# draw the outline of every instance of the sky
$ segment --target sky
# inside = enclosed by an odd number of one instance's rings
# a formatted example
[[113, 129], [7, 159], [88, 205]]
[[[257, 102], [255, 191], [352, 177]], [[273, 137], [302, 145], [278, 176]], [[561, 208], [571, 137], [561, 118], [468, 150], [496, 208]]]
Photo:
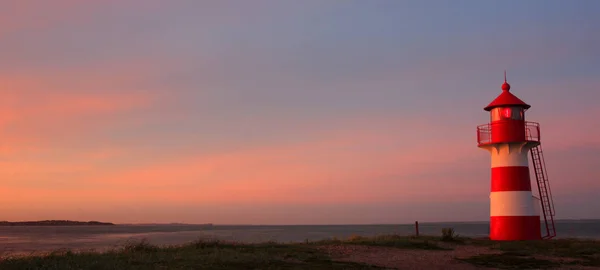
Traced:
[[527, 120], [540, 123], [543, 150], [558, 219], [600, 218], [600, 170], [600, 127], [598, 123], [600, 90], [600, 2], [593, 0], [567, 1], [548, 0], [526, 1], [356, 1], [350, 0], [256, 1], [131, 0], [79, 1], [0, 0], [0, 220], [35, 220], [52, 219], [95, 220], [123, 223], [305, 224], [357, 224], [450, 221], [482, 221], [489, 220], [490, 154], [477, 147], [476, 126], [489, 122], [489, 114], [482, 109], [500, 93], [505, 69], [512, 93], [532, 106], [526, 113]]

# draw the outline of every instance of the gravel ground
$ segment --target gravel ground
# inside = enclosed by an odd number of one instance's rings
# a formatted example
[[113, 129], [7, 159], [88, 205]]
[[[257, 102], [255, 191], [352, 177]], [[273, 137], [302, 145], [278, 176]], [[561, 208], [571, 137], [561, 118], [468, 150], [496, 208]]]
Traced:
[[320, 247], [321, 250], [328, 253], [334, 260], [365, 263], [382, 267], [394, 269], [483, 269], [454, 259], [455, 258], [465, 258], [480, 254], [488, 254], [501, 253], [485, 247], [471, 246], [458, 246], [453, 250], [419, 250], [401, 249], [390, 247], [362, 246], [355, 245], [330, 245]]
[[[477, 269], [492, 269], [494, 268], [480, 267], [454, 259], [457, 258], [467, 258], [478, 255], [489, 254], [501, 254], [501, 251], [495, 250], [480, 246], [455, 246], [453, 250], [420, 250], [402, 249], [390, 247], [369, 246], [357, 245], [328, 245], [319, 247], [321, 251], [325, 252], [335, 260], [351, 262], [364, 263], [390, 269]], [[564, 266], [552, 269], [600, 269], [597, 267], [575, 266]], [[535, 256], [536, 258], [541, 259], [563, 261], [569, 261], [569, 259], [563, 258], [555, 258], [544, 256]]]

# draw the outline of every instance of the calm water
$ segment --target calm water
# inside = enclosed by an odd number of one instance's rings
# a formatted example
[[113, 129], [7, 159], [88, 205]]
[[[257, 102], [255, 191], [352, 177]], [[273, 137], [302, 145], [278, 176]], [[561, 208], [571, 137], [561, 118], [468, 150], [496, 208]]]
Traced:
[[[67, 248], [75, 250], [103, 250], [119, 246], [129, 241], [145, 239], [154, 244], [161, 245], [181, 244], [201, 238], [206, 239], [216, 239], [249, 242], [275, 241], [280, 242], [298, 242], [307, 240], [317, 240], [334, 237], [345, 238], [354, 235], [369, 236], [383, 234], [396, 234], [407, 235], [414, 234], [414, 224], [402, 224], [400, 225], [315, 225], [269, 226], [216, 225], [211, 227], [200, 225], [128, 225], [106, 226], [55, 226], [44, 227], [30, 226], [0, 227], [0, 255], [15, 254], [24, 254], [49, 251]], [[556, 223], [558, 238], [589, 238], [600, 239], [600, 220], [592, 221], [560, 221]], [[488, 235], [488, 223], [420, 223], [420, 234], [435, 235], [440, 235], [443, 227], [452, 227], [459, 235], [475, 237], [484, 237]]]

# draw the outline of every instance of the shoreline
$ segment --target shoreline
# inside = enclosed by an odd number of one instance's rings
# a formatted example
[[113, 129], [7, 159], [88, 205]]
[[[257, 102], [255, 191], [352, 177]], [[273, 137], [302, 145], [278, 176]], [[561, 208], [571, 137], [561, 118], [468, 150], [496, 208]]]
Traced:
[[[280, 226], [239, 226], [233, 227], [218, 225], [209, 227], [198, 225], [165, 226], [157, 225], [116, 225], [114, 226], [60, 226], [51, 227], [43, 226], [22, 226], [0, 227], [0, 254], [36, 254], [58, 250], [106, 250], [133, 241], [139, 241], [144, 238], [150, 243], [158, 246], [173, 245], [181, 245], [196, 239], [215, 239], [223, 241], [233, 241], [246, 244], [254, 244], [269, 241], [284, 243], [298, 243], [319, 241], [330, 238], [345, 239], [354, 235], [359, 235], [367, 237], [374, 237], [378, 235], [395, 235], [405, 237], [416, 234], [413, 225], [387, 225], [371, 226], [367, 225], [357, 226], [350, 225], [341, 227], [321, 225], [312, 229], [307, 229], [303, 226], [298, 227]], [[578, 226], [572, 227], [565, 226], [562, 233], [554, 240], [576, 240], [581, 241], [600, 240], [597, 233], [589, 235], [590, 228], [587, 224], [584, 228]], [[454, 231], [464, 237], [475, 239], [484, 239], [488, 236], [482, 230], [473, 230], [473, 227], [462, 227], [456, 226]], [[425, 235], [437, 235], [443, 226], [428, 226], [421, 224], [420, 234]]]

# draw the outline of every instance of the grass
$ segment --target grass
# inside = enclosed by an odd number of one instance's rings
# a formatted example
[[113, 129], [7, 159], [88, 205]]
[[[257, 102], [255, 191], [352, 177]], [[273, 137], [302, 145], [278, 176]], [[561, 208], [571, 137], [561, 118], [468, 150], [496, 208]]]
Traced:
[[439, 250], [448, 250], [449, 248], [438, 245], [439, 237], [425, 236], [418, 236], [420, 237], [412, 236], [385, 235], [366, 237], [354, 235], [349, 238], [344, 240], [334, 239], [330, 239], [314, 242], [311, 244], [318, 245], [345, 244], [361, 245], [395, 247], [395, 248], [410, 249]]
[[190, 244], [178, 246], [158, 247], [143, 241], [139, 243], [131, 243], [117, 249], [103, 253], [94, 253], [86, 252], [80, 253], [72, 252], [52, 253], [45, 256], [18, 258], [10, 258], [0, 262], [0, 269], [6, 270], [15, 269], [66, 269], [205, 269], [377, 269], [373, 266], [347, 262], [336, 262], [314, 248], [301, 244], [281, 244], [275, 243], [245, 244], [227, 243], [215, 241], [197, 241]]
[[538, 241], [529, 241], [505, 242], [499, 243], [493, 248], [504, 251], [518, 251], [529, 254], [545, 255], [551, 257], [580, 259], [581, 264], [589, 266], [600, 266], [600, 241], [577, 239], [555, 239], [557, 240], [546, 241], [542, 240]]
[[315, 247], [334, 244], [345, 245], [360, 245], [393, 247], [403, 249], [446, 250], [437, 244], [439, 237], [424, 236], [420, 237], [389, 235], [371, 237], [353, 236], [347, 239], [331, 239], [313, 242], [287, 244], [271, 242], [252, 244], [244, 244], [228, 242], [200, 240], [186, 245], [159, 247], [152, 245], [145, 241], [129, 243], [119, 248], [103, 253], [60, 251], [51, 253], [44, 256], [16, 257], [0, 260], [0, 269], [6, 270], [17, 269], [151, 269], [380, 269], [376, 266], [349, 262], [336, 262], [326, 254]]
[[450, 242], [457, 241], [458, 237], [459, 237], [458, 234], [456, 234], [453, 228], [442, 228], [442, 235], [441, 240], [446, 242]]
[[500, 242], [494, 247], [500, 250], [507, 251], [516, 251], [527, 252], [552, 256], [571, 257], [586, 257], [600, 254], [600, 241], [577, 239], [556, 239], [554, 240], [525, 241], [505, 242]]
[[59, 251], [42, 256], [19, 257], [0, 259], [0, 269], [6, 270], [19, 269], [66, 269], [241, 269], [381, 269], [375, 266], [357, 263], [336, 261], [317, 248], [326, 245], [359, 245], [391, 247], [401, 249], [418, 249], [424, 252], [436, 252], [451, 249], [460, 245], [477, 245], [500, 251], [500, 254], [479, 254], [468, 258], [456, 259], [468, 263], [483, 267], [528, 269], [533, 268], [539, 269], [573, 265], [600, 266], [600, 241], [575, 239], [535, 241], [495, 242], [483, 239], [459, 238], [448, 229], [441, 237], [429, 236], [413, 236], [383, 235], [371, 237], [353, 236], [346, 239], [330, 239], [312, 242], [286, 244], [273, 242], [250, 244], [204, 240], [200, 240], [184, 245], [157, 247], [145, 241], [128, 243], [123, 246], [103, 253]]
[[[492, 249], [502, 251], [503, 254], [474, 256], [465, 261], [484, 266], [484, 261], [493, 262], [497, 260], [498, 266], [501, 262], [505, 267], [518, 266], [523, 269], [527, 268], [528, 262], [533, 262], [550, 267], [552, 265], [545, 261], [549, 261], [554, 264], [559, 263], [562, 265], [600, 266], [600, 241], [596, 240], [578, 239], [562, 239], [527, 241], [493, 241], [478, 239], [470, 239], [466, 244], [482, 245], [490, 247]], [[493, 267], [503, 268], [499, 266]], [[536, 269], [542, 266], [537, 266]]]
[[543, 269], [557, 267], [561, 265], [553, 261], [526, 256], [522, 254], [506, 253], [500, 254], [486, 254], [473, 256], [465, 259], [459, 259], [459, 260], [479, 266], [502, 269]]

